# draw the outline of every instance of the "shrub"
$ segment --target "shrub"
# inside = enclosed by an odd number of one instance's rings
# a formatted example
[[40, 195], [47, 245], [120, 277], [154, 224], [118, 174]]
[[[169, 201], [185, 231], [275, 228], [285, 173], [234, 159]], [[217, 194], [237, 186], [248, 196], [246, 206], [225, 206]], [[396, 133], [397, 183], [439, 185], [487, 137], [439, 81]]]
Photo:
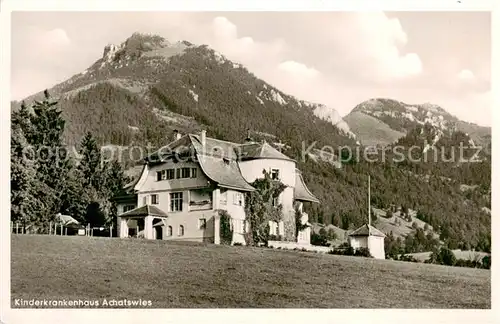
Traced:
[[268, 237], [268, 241], [282, 241], [283, 239], [281, 235], [269, 235]]
[[409, 255], [406, 255], [405, 254], [401, 255], [398, 259], [396, 256], [395, 260], [397, 260], [407, 262], [418, 262], [418, 260], [416, 260], [413, 256]]
[[360, 248], [355, 250], [351, 247], [342, 247], [338, 246], [340, 247], [335, 248], [328, 252], [329, 254], [342, 255], [347, 256], [351, 256], [366, 257], [371, 258], [372, 256], [367, 248]]
[[453, 252], [450, 249], [446, 248], [441, 248], [440, 253], [439, 251], [438, 259], [437, 259], [440, 264], [452, 266], [455, 265], [456, 261], [457, 261], [455, 256]]
[[311, 235], [311, 239], [310, 241], [312, 245], [321, 246], [329, 246], [329, 244], [327, 241], [327, 237], [319, 234], [314, 233], [312, 234]]
[[[457, 262], [456, 256], [454, 254], [451, 250], [445, 247], [443, 247], [438, 251], [434, 251], [431, 255], [427, 263], [441, 264], [442, 265], [454, 266]], [[465, 264], [462, 261], [461, 264]]]
[[335, 248], [328, 252], [330, 254], [341, 255], [350, 256], [354, 256], [355, 254], [354, 249], [351, 247], [350, 246], [346, 247], [338, 246], [340, 247]]
[[482, 263], [474, 260], [458, 259], [457, 258], [455, 265], [455, 266], [460, 267], [481, 268], [482, 267]]
[[332, 228], [330, 228], [327, 233], [326, 235], [328, 240], [333, 240], [337, 239], [337, 235], [334, 229]]
[[369, 251], [368, 248], [359, 248], [354, 252], [354, 256], [368, 257], [371, 258], [372, 256]]
[[232, 241], [232, 237], [233, 235], [231, 227], [231, 218], [228, 212], [224, 210], [219, 210], [220, 224], [220, 243], [226, 245], [230, 245]]
[[489, 255], [485, 256], [484, 256], [482, 260], [482, 267], [485, 269], [490, 269], [491, 267], [491, 256]]

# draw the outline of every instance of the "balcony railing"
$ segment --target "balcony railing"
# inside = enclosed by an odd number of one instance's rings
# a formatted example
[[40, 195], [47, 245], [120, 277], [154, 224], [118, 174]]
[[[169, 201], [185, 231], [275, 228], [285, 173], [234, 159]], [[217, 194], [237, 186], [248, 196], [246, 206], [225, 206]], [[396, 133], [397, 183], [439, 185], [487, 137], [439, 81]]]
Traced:
[[205, 200], [203, 201], [190, 201], [189, 206], [190, 211], [207, 210], [209, 210], [213, 208], [213, 202], [209, 200]]

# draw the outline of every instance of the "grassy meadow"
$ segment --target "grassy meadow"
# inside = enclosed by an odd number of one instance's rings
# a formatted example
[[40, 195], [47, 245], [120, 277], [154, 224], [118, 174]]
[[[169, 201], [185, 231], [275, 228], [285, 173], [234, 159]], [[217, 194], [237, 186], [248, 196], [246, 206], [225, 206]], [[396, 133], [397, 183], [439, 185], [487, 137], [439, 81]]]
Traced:
[[134, 299], [151, 300], [153, 308], [399, 308], [491, 308], [491, 276], [488, 270], [371, 259], [304, 252], [275, 250], [264, 248], [218, 246], [207, 244], [130, 239], [36, 235], [11, 235], [11, 298], [34, 299], [117, 299]]

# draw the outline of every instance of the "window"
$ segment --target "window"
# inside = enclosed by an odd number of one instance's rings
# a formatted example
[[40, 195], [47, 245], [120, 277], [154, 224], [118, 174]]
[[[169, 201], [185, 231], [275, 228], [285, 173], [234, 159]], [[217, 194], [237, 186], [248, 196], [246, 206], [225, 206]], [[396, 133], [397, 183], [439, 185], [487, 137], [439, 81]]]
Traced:
[[184, 234], [184, 226], [182, 225], [180, 225], [178, 231], [178, 236], [183, 236]]
[[175, 170], [173, 169], [169, 169], [167, 170], [166, 171], [166, 179], [169, 180], [175, 179]]
[[190, 173], [191, 169], [189, 168], [182, 168], [181, 171], [181, 178], [188, 178], [190, 177]]
[[197, 169], [195, 168], [191, 168], [191, 178], [196, 178], [197, 176]]
[[178, 192], [176, 193], [170, 193], [170, 209], [172, 212], [181, 211], [182, 211], [183, 199], [183, 194], [182, 192]]
[[206, 219], [204, 218], [200, 218], [198, 222], [199, 228], [200, 229], [205, 229], [206, 227]]
[[167, 169], [165, 170], [157, 171], [156, 181], [167, 180], [171, 180], [175, 178], [175, 170], [173, 169]]
[[151, 196], [151, 204], [154, 205], [159, 204], [159, 198], [158, 194], [154, 194], [152, 195]]
[[143, 199], [143, 205], [146, 205], [147, 203], [147, 196], [144, 196]]
[[167, 229], [167, 236], [171, 236], [173, 235], [173, 231], [172, 226], [168, 226]]
[[271, 178], [274, 180], [279, 180], [279, 170], [277, 169], [271, 169]]
[[135, 205], [125, 205], [123, 208], [123, 212], [127, 212], [134, 209], [135, 207]]
[[272, 205], [273, 207], [277, 207], [279, 204], [279, 197], [274, 197], [272, 201]]
[[243, 204], [243, 195], [241, 193], [237, 192], [235, 192], [233, 196], [233, 204], [236, 205], [242, 206]]
[[176, 178], [179, 179], [181, 178], [181, 169], [176, 169]]

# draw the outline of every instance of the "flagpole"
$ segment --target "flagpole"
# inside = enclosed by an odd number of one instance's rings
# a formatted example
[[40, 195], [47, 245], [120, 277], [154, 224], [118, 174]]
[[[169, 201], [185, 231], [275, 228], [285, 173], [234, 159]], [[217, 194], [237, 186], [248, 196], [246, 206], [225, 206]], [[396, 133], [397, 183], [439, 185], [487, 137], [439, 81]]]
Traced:
[[368, 223], [370, 228], [371, 226], [371, 208], [370, 203], [371, 199], [370, 194], [370, 175], [368, 175], [368, 214], [369, 221]]

